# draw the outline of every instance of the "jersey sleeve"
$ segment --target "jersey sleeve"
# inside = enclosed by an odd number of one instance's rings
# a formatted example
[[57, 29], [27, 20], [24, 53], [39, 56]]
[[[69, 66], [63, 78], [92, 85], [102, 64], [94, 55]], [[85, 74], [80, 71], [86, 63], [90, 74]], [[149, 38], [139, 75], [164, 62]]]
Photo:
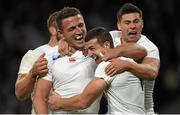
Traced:
[[95, 77], [100, 78], [105, 80], [108, 85], [110, 85], [113, 80], [115, 77], [111, 77], [107, 75], [106, 76], [105, 69], [106, 68], [109, 63], [110, 65], [110, 62], [101, 62], [97, 67], [95, 73]]
[[38, 56], [34, 54], [35, 53], [31, 50], [29, 50], [23, 57], [20, 64], [19, 71], [18, 73], [28, 73], [32, 67], [34, 63], [38, 58]]
[[45, 77], [44, 75], [43, 79], [50, 81], [53, 81], [53, 75], [52, 74], [54, 61], [58, 58], [59, 54], [58, 53], [58, 49], [59, 48], [55, 47], [51, 49], [46, 51], [45, 54], [46, 54], [45, 57], [47, 59], [48, 63], [47, 68], [48, 66], [48, 73], [47, 73]]
[[48, 72], [42, 79], [50, 81], [52, 81], [53, 77], [52, 79], [52, 62], [53, 64], [52, 60], [49, 59], [51, 58], [47, 58], [48, 62], [47, 68], [48, 66]]
[[142, 40], [138, 42], [138, 44], [144, 47], [147, 51], [147, 57], [155, 58], [159, 60], [160, 60], [159, 53], [159, 51], [156, 45], [153, 43], [147, 38], [145, 38], [147, 37], [142, 35]]

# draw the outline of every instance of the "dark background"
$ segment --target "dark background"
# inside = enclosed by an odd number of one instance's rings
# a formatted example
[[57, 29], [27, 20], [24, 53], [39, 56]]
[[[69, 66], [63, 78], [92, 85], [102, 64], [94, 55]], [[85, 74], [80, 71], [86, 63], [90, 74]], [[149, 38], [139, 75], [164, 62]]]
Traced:
[[99, 26], [103, 26], [110, 30], [116, 29], [116, 13], [123, 3], [128, 2], [134, 3], [136, 5], [141, 8], [144, 14], [144, 26], [143, 33], [152, 41], [158, 46], [160, 52], [161, 62], [161, 66], [160, 70], [159, 75], [156, 80], [155, 88], [154, 93], [155, 111], [158, 113], [180, 113], [180, 80], [179, 76], [180, 72], [180, 61], [179, 63], [180, 55], [180, 24], [178, 23], [179, 17], [179, 8], [178, 0], [10, 0], [0, 0], [0, 63], [1, 67], [0, 76], [0, 113], [30, 113], [31, 107], [31, 102], [30, 100], [23, 102], [18, 102], [15, 97], [15, 83], [20, 62], [22, 57], [28, 49], [33, 49], [43, 44], [47, 43], [49, 39], [49, 35], [47, 30], [46, 21], [49, 15], [54, 11], [59, 10], [65, 6], [73, 6], [79, 8], [84, 16], [86, 24], [88, 30], [94, 27]]

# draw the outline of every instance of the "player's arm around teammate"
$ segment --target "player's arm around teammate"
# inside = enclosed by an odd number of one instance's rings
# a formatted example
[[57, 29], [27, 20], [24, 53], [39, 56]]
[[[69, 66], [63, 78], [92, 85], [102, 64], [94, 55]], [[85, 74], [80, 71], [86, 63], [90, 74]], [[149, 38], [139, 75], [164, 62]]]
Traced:
[[[34, 88], [34, 83], [35, 85], [36, 79], [37, 77], [41, 77], [45, 75], [46, 74], [48, 70], [47, 67], [47, 63], [48, 63], [46, 59], [44, 57], [45, 54], [42, 54], [38, 59], [33, 65], [29, 72], [30, 73], [23, 73], [25, 74], [19, 73], [18, 76], [15, 86], [15, 93], [18, 100], [22, 101], [28, 98], [31, 94]], [[23, 60], [27, 59], [26, 54], [22, 60], [21, 64], [23, 64]], [[32, 58], [31, 55], [30, 58]]]

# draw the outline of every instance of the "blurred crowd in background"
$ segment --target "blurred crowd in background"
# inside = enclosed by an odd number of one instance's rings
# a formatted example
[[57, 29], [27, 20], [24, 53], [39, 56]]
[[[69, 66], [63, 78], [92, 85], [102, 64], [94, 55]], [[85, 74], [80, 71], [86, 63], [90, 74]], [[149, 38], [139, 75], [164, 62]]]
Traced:
[[33, 49], [39, 46], [48, 42], [49, 38], [46, 22], [49, 15], [55, 11], [59, 10], [65, 6], [72, 6], [76, 7], [81, 10], [85, 20], [87, 28], [87, 30], [97, 26], [101, 26], [105, 27], [109, 30], [117, 29], [116, 26], [116, 13], [125, 2], [130, 2], [136, 5], [142, 9], [144, 18], [144, 28], [142, 33], [145, 35], [158, 46], [160, 52], [161, 62], [161, 66], [159, 74], [156, 80], [155, 88], [154, 92], [155, 112], [158, 113], [180, 113], [180, 26], [179, 19], [180, 15], [179, 10], [178, 0], [10, 0], [12, 1], [5, 0], [1, 0], [0, 3], [0, 61], [1, 68], [0, 75], [0, 113], [30, 113], [31, 107], [31, 103], [30, 99], [26, 101], [22, 102], [17, 101], [15, 94], [15, 83], [20, 62], [22, 57], [29, 49]]

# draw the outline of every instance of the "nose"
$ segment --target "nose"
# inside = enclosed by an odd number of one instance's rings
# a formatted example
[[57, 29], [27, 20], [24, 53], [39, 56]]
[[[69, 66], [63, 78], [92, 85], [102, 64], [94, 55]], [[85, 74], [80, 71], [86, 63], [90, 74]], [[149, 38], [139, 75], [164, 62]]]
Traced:
[[137, 26], [133, 23], [131, 23], [130, 26], [131, 29], [133, 29]]
[[82, 34], [83, 33], [82, 28], [78, 27], [77, 27], [75, 32], [77, 33], [75, 34]]

